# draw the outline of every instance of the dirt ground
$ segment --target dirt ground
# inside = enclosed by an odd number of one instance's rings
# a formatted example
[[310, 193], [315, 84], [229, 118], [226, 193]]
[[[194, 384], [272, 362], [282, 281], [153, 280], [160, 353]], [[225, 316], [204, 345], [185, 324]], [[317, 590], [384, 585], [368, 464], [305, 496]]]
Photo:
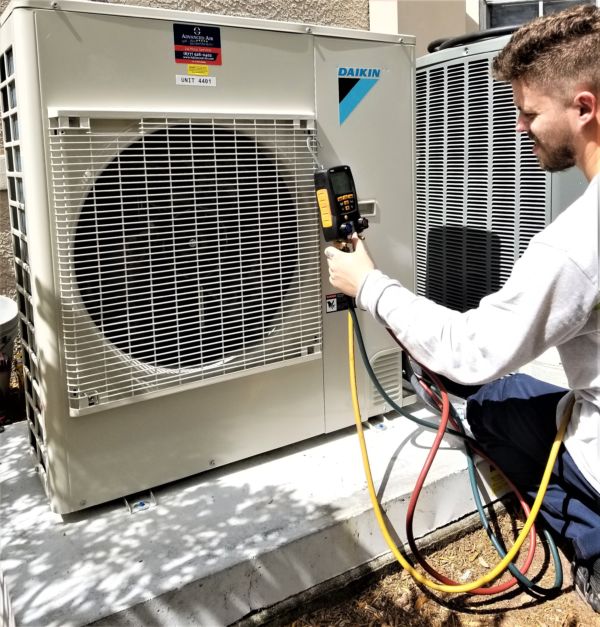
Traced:
[[[301, 616], [289, 623], [287, 627], [482, 627], [492, 626], [513, 627], [600, 627], [600, 615], [593, 612], [580, 598], [572, 586], [568, 560], [561, 554], [564, 576], [561, 593], [553, 598], [535, 599], [518, 587], [496, 596], [452, 595], [437, 592], [417, 586], [412, 579], [400, 566], [362, 590], [336, 605], [321, 602], [322, 608]], [[485, 574], [500, 561], [483, 528], [463, 535], [446, 546], [432, 546], [426, 554], [428, 561], [435, 569], [458, 582], [471, 581]], [[538, 538], [536, 555], [527, 576], [541, 586], [552, 587], [555, 572], [546, 543]], [[511, 510], [500, 515], [494, 521], [494, 530], [509, 548], [523, 525]], [[527, 546], [526, 542], [517, 563], [522, 563]], [[498, 581], [504, 581], [511, 576], [506, 574]]]

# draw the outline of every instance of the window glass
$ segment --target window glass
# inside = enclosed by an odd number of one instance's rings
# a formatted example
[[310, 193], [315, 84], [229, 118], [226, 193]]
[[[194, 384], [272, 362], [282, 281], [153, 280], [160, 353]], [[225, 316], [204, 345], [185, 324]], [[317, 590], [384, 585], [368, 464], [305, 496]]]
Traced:
[[539, 2], [533, 0], [532, 2], [516, 3], [512, 2], [504, 4], [488, 4], [488, 18], [489, 22], [487, 27], [491, 28], [521, 24], [537, 17], [539, 13]]
[[580, 4], [594, 4], [594, 0], [546, 0], [544, 3], [544, 14], [547, 14], [557, 12], [567, 8], [573, 5]]
[[482, 16], [485, 21], [481, 28], [488, 28], [517, 25], [527, 22], [541, 14], [547, 14], [556, 12], [577, 4], [596, 4], [595, 0], [544, 0], [540, 2], [533, 0], [480, 0], [480, 5], [483, 9]]

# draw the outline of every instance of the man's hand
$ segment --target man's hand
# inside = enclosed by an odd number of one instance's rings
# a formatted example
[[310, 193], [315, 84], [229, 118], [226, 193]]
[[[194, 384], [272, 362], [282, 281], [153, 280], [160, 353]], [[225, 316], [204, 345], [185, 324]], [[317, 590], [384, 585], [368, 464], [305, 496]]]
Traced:
[[336, 288], [350, 297], [356, 297], [361, 286], [368, 272], [374, 269], [374, 264], [367, 251], [362, 240], [354, 233], [352, 237], [354, 252], [343, 252], [332, 246], [327, 247], [324, 252], [329, 266], [329, 281]]

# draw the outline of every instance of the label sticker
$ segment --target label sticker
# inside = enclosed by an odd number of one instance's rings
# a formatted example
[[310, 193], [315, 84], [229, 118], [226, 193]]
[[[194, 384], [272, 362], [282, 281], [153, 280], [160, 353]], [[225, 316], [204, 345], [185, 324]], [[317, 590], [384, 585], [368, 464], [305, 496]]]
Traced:
[[178, 63], [212, 65], [222, 65], [222, 57], [220, 33], [220, 28], [212, 26], [193, 25], [185, 24], [173, 24], [175, 60]]
[[181, 85], [203, 87], [216, 87], [216, 77], [195, 76], [183, 75], [176, 75], [176, 84]]
[[339, 120], [341, 126], [354, 110], [375, 85], [381, 76], [382, 69], [378, 68], [352, 67], [338, 67]]
[[209, 74], [209, 67], [206, 65], [201, 65], [188, 65], [187, 70], [188, 75], [206, 76], [210, 75]]
[[487, 463], [483, 463], [478, 466], [481, 473], [487, 482], [494, 496], [498, 498], [510, 491], [510, 487], [500, 472], [493, 466]]
[[338, 293], [336, 294], [329, 294], [325, 296], [326, 308], [326, 313], [333, 313], [339, 311], [347, 310], [349, 307], [349, 297], [342, 293]]

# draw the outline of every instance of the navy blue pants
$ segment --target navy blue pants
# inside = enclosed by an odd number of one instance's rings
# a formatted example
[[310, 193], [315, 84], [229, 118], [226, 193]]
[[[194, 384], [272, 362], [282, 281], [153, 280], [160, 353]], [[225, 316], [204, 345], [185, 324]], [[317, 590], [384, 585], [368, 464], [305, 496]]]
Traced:
[[[466, 417], [475, 437], [482, 448], [502, 469], [531, 501], [535, 498], [556, 432], [556, 406], [566, 390], [522, 374], [515, 374], [481, 386], [478, 391], [469, 390]], [[555, 464], [549, 485], [539, 514], [558, 541], [569, 541], [577, 560], [586, 561], [600, 557], [600, 496], [578, 470], [566, 449], [562, 446]], [[460, 392], [450, 385], [449, 391]]]

